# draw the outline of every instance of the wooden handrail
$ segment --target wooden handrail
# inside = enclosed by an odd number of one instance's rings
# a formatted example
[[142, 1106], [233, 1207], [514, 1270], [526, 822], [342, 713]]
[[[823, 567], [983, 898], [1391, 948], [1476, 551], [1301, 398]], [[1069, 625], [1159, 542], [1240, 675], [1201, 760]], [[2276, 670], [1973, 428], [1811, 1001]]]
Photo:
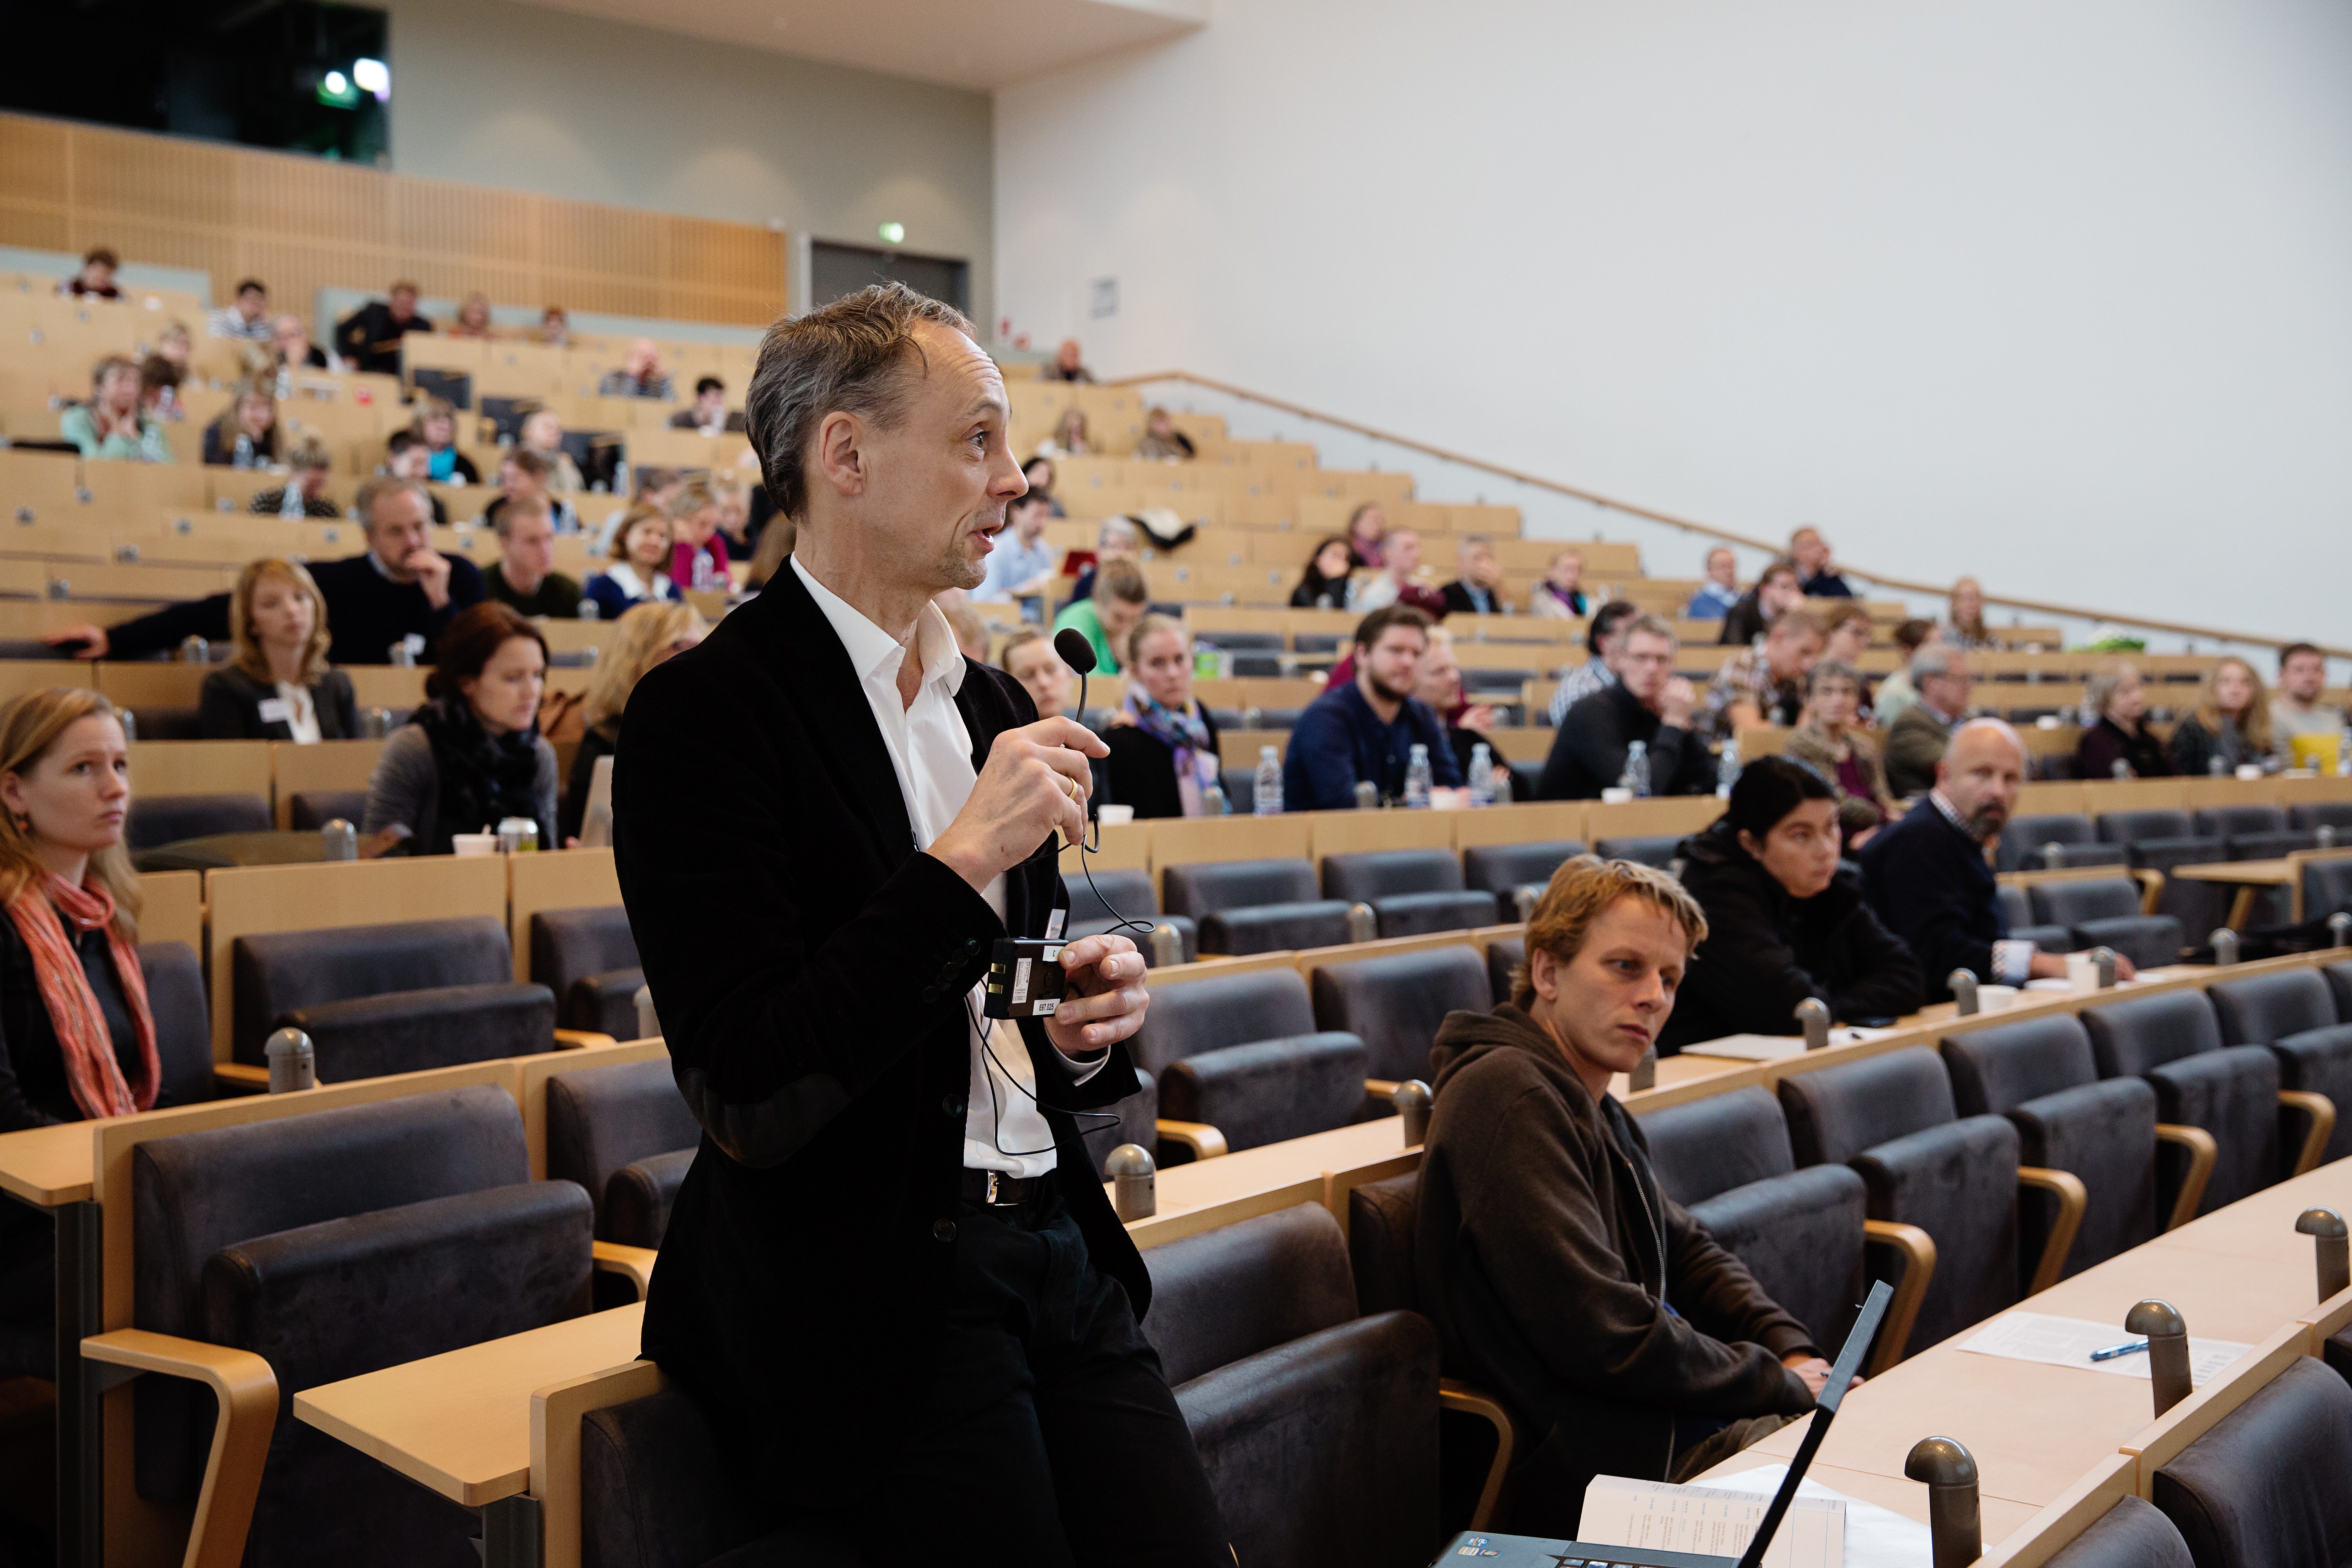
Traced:
[[[1186, 383], [1585, 502], [1721, 542], [1780, 556], [1786, 546], [1663, 512], [1488, 460], [1479, 458], [1190, 372], [1177, 371], [1113, 378], [1103, 384], [1127, 386], [1170, 381]], [[2277, 649], [2302, 639], [2228, 631], [2112, 611], [1988, 593], [1985, 602], [2031, 613], [2110, 623], [2184, 636]], [[1947, 596], [1950, 588], [1870, 571], [1840, 561], [1837, 570], [1885, 587], [1937, 597]], [[2319, 650], [2329, 658], [2352, 658], [2352, 649], [2322, 646]]]

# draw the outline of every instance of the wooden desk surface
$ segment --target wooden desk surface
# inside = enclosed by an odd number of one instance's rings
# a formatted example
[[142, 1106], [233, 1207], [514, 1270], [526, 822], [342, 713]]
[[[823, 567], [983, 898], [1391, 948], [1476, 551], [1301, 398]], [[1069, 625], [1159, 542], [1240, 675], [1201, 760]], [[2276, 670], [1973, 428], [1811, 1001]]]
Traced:
[[95, 1145], [93, 1129], [89, 1122], [71, 1122], [0, 1134], [0, 1190], [34, 1205], [47, 1208], [89, 1200], [92, 1194]]
[[[1809, 1468], [1806, 1479], [1859, 1501], [1874, 1504], [1925, 1525], [1928, 1523], [1928, 1491], [1925, 1483], [1816, 1463]], [[1981, 1539], [1988, 1544], [1999, 1542], [2031, 1520], [2036, 1510], [2008, 1500], [1980, 1495]], [[1787, 1462], [1784, 1458], [1751, 1448], [1704, 1473], [1691, 1484], [1705, 1486], [1741, 1472]]]
[[2258, 886], [2289, 886], [2298, 879], [2299, 872], [2295, 863], [2286, 858], [2275, 858], [2193, 865], [2173, 868], [2167, 876], [2207, 882]]
[[1157, 1173], [1156, 1192], [1159, 1217], [1174, 1215], [1373, 1163], [1405, 1151], [1402, 1117], [1386, 1117], [1208, 1160], [1168, 1167]]
[[633, 1304], [305, 1391], [294, 1398], [294, 1415], [445, 1497], [469, 1508], [523, 1492], [530, 1483], [530, 1394], [541, 1387], [638, 1359], [644, 1307]]

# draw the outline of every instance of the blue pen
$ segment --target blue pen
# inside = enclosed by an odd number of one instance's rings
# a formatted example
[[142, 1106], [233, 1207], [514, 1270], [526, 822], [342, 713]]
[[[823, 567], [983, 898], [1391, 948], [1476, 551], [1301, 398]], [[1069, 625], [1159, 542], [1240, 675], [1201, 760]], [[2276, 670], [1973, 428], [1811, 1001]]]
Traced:
[[2094, 1363], [2104, 1362], [2147, 1351], [2149, 1343], [2145, 1338], [2121, 1343], [2091, 1352], [2089, 1358]]

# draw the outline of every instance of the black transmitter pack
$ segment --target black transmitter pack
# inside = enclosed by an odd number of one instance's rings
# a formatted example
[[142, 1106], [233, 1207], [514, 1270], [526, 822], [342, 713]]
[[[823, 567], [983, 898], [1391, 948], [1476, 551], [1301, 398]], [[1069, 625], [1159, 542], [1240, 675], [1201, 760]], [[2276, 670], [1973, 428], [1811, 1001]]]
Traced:
[[1053, 1016], [1066, 994], [1066, 973], [1059, 960], [1065, 942], [1060, 938], [1007, 938], [995, 941], [985, 984], [984, 1016], [1000, 1020]]

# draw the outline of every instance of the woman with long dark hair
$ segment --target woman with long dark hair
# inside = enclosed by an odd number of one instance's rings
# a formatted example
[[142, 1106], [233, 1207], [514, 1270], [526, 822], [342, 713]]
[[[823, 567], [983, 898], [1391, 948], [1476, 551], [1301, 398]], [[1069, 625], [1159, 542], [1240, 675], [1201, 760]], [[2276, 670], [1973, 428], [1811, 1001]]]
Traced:
[[1289, 600], [1291, 607], [1311, 609], [1347, 609], [1351, 574], [1355, 563], [1348, 540], [1342, 536], [1328, 536], [1319, 542]]
[[461, 613], [440, 636], [437, 665], [425, 683], [426, 702], [387, 742], [370, 782], [362, 825], [362, 854], [377, 857], [405, 842], [410, 855], [450, 854], [454, 835], [492, 829], [506, 816], [528, 817], [536, 824], [541, 844], [553, 847], [558, 806], [557, 761], [552, 747], [538, 731], [537, 718], [548, 660], [546, 643], [536, 626], [502, 604], [488, 600]]

